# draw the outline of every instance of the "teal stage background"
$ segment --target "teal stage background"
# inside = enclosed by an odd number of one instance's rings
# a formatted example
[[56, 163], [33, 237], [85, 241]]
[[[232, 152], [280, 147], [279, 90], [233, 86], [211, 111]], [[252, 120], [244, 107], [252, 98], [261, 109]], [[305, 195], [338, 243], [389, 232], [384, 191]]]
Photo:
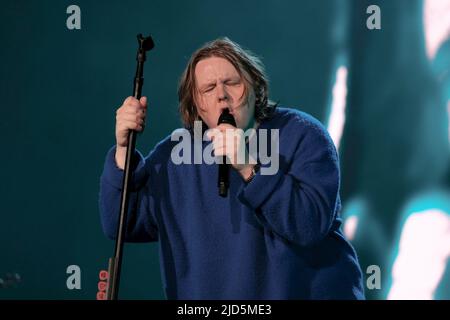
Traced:
[[[396, 288], [416, 290], [419, 298], [450, 299], [450, 278], [448, 264], [450, 245], [449, 148], [448, 109], [450, 98], [450, 38], [443, 37], [434, 55], [428, 54], [423, 14], [427, 3], [419, 0], [371, 1], [360, 0], [244, 1], [116, 1], [48, 1], [1, 1], [0, 20], [0, 127], [2, 146], [0, 180], [0, 279], [10, 273], [19, 273], [22, 280], [13, 288], [0, 288], [1, 299], [95, 299], [99, 271], [106, 268], [115, 245], [102, 234], [98, 209], [99, 179], [107, 150], [114, 144], [115, 111], [131, 92], [135, 68], [136, 33], [151, 34], [156, 44], [146, 63], [144, 93], [150, 100], [146, 131], [138, 137], [138, 148], [146, 154], [156, 143], [180, 125], [177, 109], [177, 82], [190, 54], [205, 42], [225, 35], [261, 56], [271, 82], [271, 99], [312, 114], [330, 129], [342, 123], [334, 115], [339, 83], [346, 89], [343, 133], [336, 135], [341, 160], [343, 216], [348, 219], [347, 232], [358, 252], [364, 273], [369, 265], [379, 265], [382, 277], [381, 289], [367, 290], [368, 299], [386, 299], [393, 284], [392, 267], [401, 250], [400, 238], [409, 217], [421, 213], [411, 232], [416, 242], [409, 246], [406, 272]], [[163, 299], [157, 244], [126, 244], [121, 285], [121, 299]], [[66, 26], [67, 6], [77, 4], [81, 10], [81, 30], [69, 30]], [[381, 11], [381, 30], [369, 30], [366, 26], [367, 6], [377, 4]], [[68, 290], [66, 267], [77, 264], [81, 269], [81, 290]], [[350, 222], [357, 227], [352, 234]]]

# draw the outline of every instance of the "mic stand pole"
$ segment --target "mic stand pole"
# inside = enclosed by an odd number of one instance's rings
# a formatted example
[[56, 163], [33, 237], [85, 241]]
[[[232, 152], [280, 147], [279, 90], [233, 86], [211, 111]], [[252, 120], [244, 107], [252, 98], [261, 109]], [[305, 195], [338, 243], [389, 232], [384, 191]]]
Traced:
[[[109, 259], [108, 273], [107, 300], [117, 300], [118, 295], [122, 258], [124, 240], [125, 236], [128, 207], [129, 194], [131, 177], [133, 173], [131, 168], [132, 166], [132, 162], [135, 151], [136, 139], [136, 131], [130, 130], [129, 132], [128, 141], [124, 171], [120, 209], [120, 213], [116, 240], [115, 253], [113, 257]], [[154, 46], [151, 36], [144, 38], [141, 33], [138, 36], [139, 48], [137, 54], [137, 68], [134, 83], [133, 95], [136, 99], [140, 99], [144, 80], [143, 75], [144, 63], [146, 59], [146, 52], [151, 50]]]

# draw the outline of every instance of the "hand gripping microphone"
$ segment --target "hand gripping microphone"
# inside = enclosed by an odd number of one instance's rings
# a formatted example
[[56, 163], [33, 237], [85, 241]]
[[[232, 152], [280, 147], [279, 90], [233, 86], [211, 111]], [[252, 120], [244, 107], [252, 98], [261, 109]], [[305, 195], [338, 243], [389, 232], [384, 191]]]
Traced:
[[[229, 166], [226, 162], [226, 157], [224, 154], [223, 159], [223, 163], [219, 165], [218, 181], [219, 195], [222, 197], [227, 197], [228, 190], [229, 186]], [[218, 120], [218, 125], [224, 123], [229, 124], [236, 127], [236, 123], [234, 118], [229, 112], [228, 108], [223, 110], [223, 111]]]

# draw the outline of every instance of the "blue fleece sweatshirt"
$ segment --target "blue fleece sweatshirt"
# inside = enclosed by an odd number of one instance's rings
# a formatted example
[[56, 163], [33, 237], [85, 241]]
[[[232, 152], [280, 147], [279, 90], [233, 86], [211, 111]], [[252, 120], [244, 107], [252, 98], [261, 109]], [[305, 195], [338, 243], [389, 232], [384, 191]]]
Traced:
[[[170, 299], [364, 299], [362, 275], [354, 249], [345, 239], [340, 229], [341, 221], [338, 215], [341, 207], [339, 195], [340, 178], [338, 157], [333, 142], [320, 122], [304, 112], [279, 107], [272, 118], [262, 122], [257, 130], [258, 138], [262, 129], [279, 129], [279, 150], [280, 168], [275, 175], [262, 175], [261, 171], [247, 184], [235, 170], [230, 170], [230, 185], [228, 198], [219, 197], [217, 184], [218, 164], [174, 164], [171, 159], [172, 148], [178, 143], [168, 137], [159, 143], [146, 158], [136, 151], [127, 226], [126, 241], [135, 242], [159, 241], [161, 271], [166, 297]], [[103, 230], [109, 238], [114, 239], [116, 235], [123, 171], [116, 166], [114, 146], [107, 154], [103, 173], [101, 177], [99, 203]], [[206, 147], [211, 142], [202, 142], [202, 148]]]

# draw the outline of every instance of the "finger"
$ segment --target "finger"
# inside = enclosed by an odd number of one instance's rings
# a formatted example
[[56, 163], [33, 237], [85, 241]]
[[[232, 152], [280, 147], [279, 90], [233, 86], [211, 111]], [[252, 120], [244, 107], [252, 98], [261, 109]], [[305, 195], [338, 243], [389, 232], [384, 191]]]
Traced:
[[143, 108], [147, 108], [147, 98], [148, 97], [144, 96], [140, 98], [140, 103]]
[[133, 108], [122, 109], [116, 113], [116, 118], [119, 118], [123, 116], [130, 116], [128, 115], [134, 116], [138, 116], [142, 118], [145, 118], [146, 114], [145, 109], [142, 109], [141, 107], [137, 109]]
[[220, 148], [214, 149], [214, 156], [218, 157], [223, 156], [227, 155], [226, 154], [225, 149], [222, 147], [218, 147]]
[[213, 149], [216, 153], [216, 150], [223, 150], [223, 152], [226, 152], [226, 147], [222, 144], [218, 145], [215, 145]]
[[129, 104], [127, 103], [129, 102], [134, 98], [131, 96], [127, 96], [129, 97], [125, 98], [124, 102], [123, 100], [123, 105]]
[[225, 129], [235, 129], [237, 128], [233, 126], [230, 124], [226, 123], [223, 123], [219, 124], [216, 128], [220, 130]]
[[144, 110], [140, 105], [136, 106], [137, 105], [132, 105], [126, 104], [128, 105], [123, 105], [119, 108], [117, 109], [116, 114], [117, 115], [123, 114], [126, 113], [137, 113], [141, 111], [139, 110]]
[[230, 129], [228, 128], [221, 132], [223, 136], [224, 140], [228, 141], [230, 142], [234, 140], [237, 134], [236, 130], [234, 129]]
[[214, 149], [218, 148], [222, 148], [225, 147], [225, 141], [222, 135], [219, 135], [215, 137], [213, 141], [213, 145]]
[[117, 117], [117, 120], [120, 121], [124, 120], [127, 121], [133, 121], [138, 123], [141, 124], [145, 123], [145, 117], [142, 113], [136, 114], [129, 113], [125, 113]]
[[132, 130], [138, 131], [142, 131], [144, 127], [144, 126], [140, 124], [135, 122], [136, 121], [132, 121], [122, 120], [118, 126], [119, 131]]
[[236, 143], [237, 139], [236, 140], [236, 135], [232, 134], [226, 134], [224, 138], [225, 142], [226, 140], [227, 145], [230, 145], [231, 146]]
[[206, 134], [209, 139], [210, 140], [214, 141], [217, 137], [221, 136], [222, 134], [219, 129], [214, 128], [212, 129], [208, 129], [206, 133]]
[[144, 108], [141, 105], [140, 101], [134, 98], [131, 99], [125, 104], [124, 105], [129, 108], [137, 108], [135, 109]]
[[127, 105], [131, 103], [139, 103], [139, 101], [135, 98], [133, 96], [129, 96], [124, 100], [123, 105]]

